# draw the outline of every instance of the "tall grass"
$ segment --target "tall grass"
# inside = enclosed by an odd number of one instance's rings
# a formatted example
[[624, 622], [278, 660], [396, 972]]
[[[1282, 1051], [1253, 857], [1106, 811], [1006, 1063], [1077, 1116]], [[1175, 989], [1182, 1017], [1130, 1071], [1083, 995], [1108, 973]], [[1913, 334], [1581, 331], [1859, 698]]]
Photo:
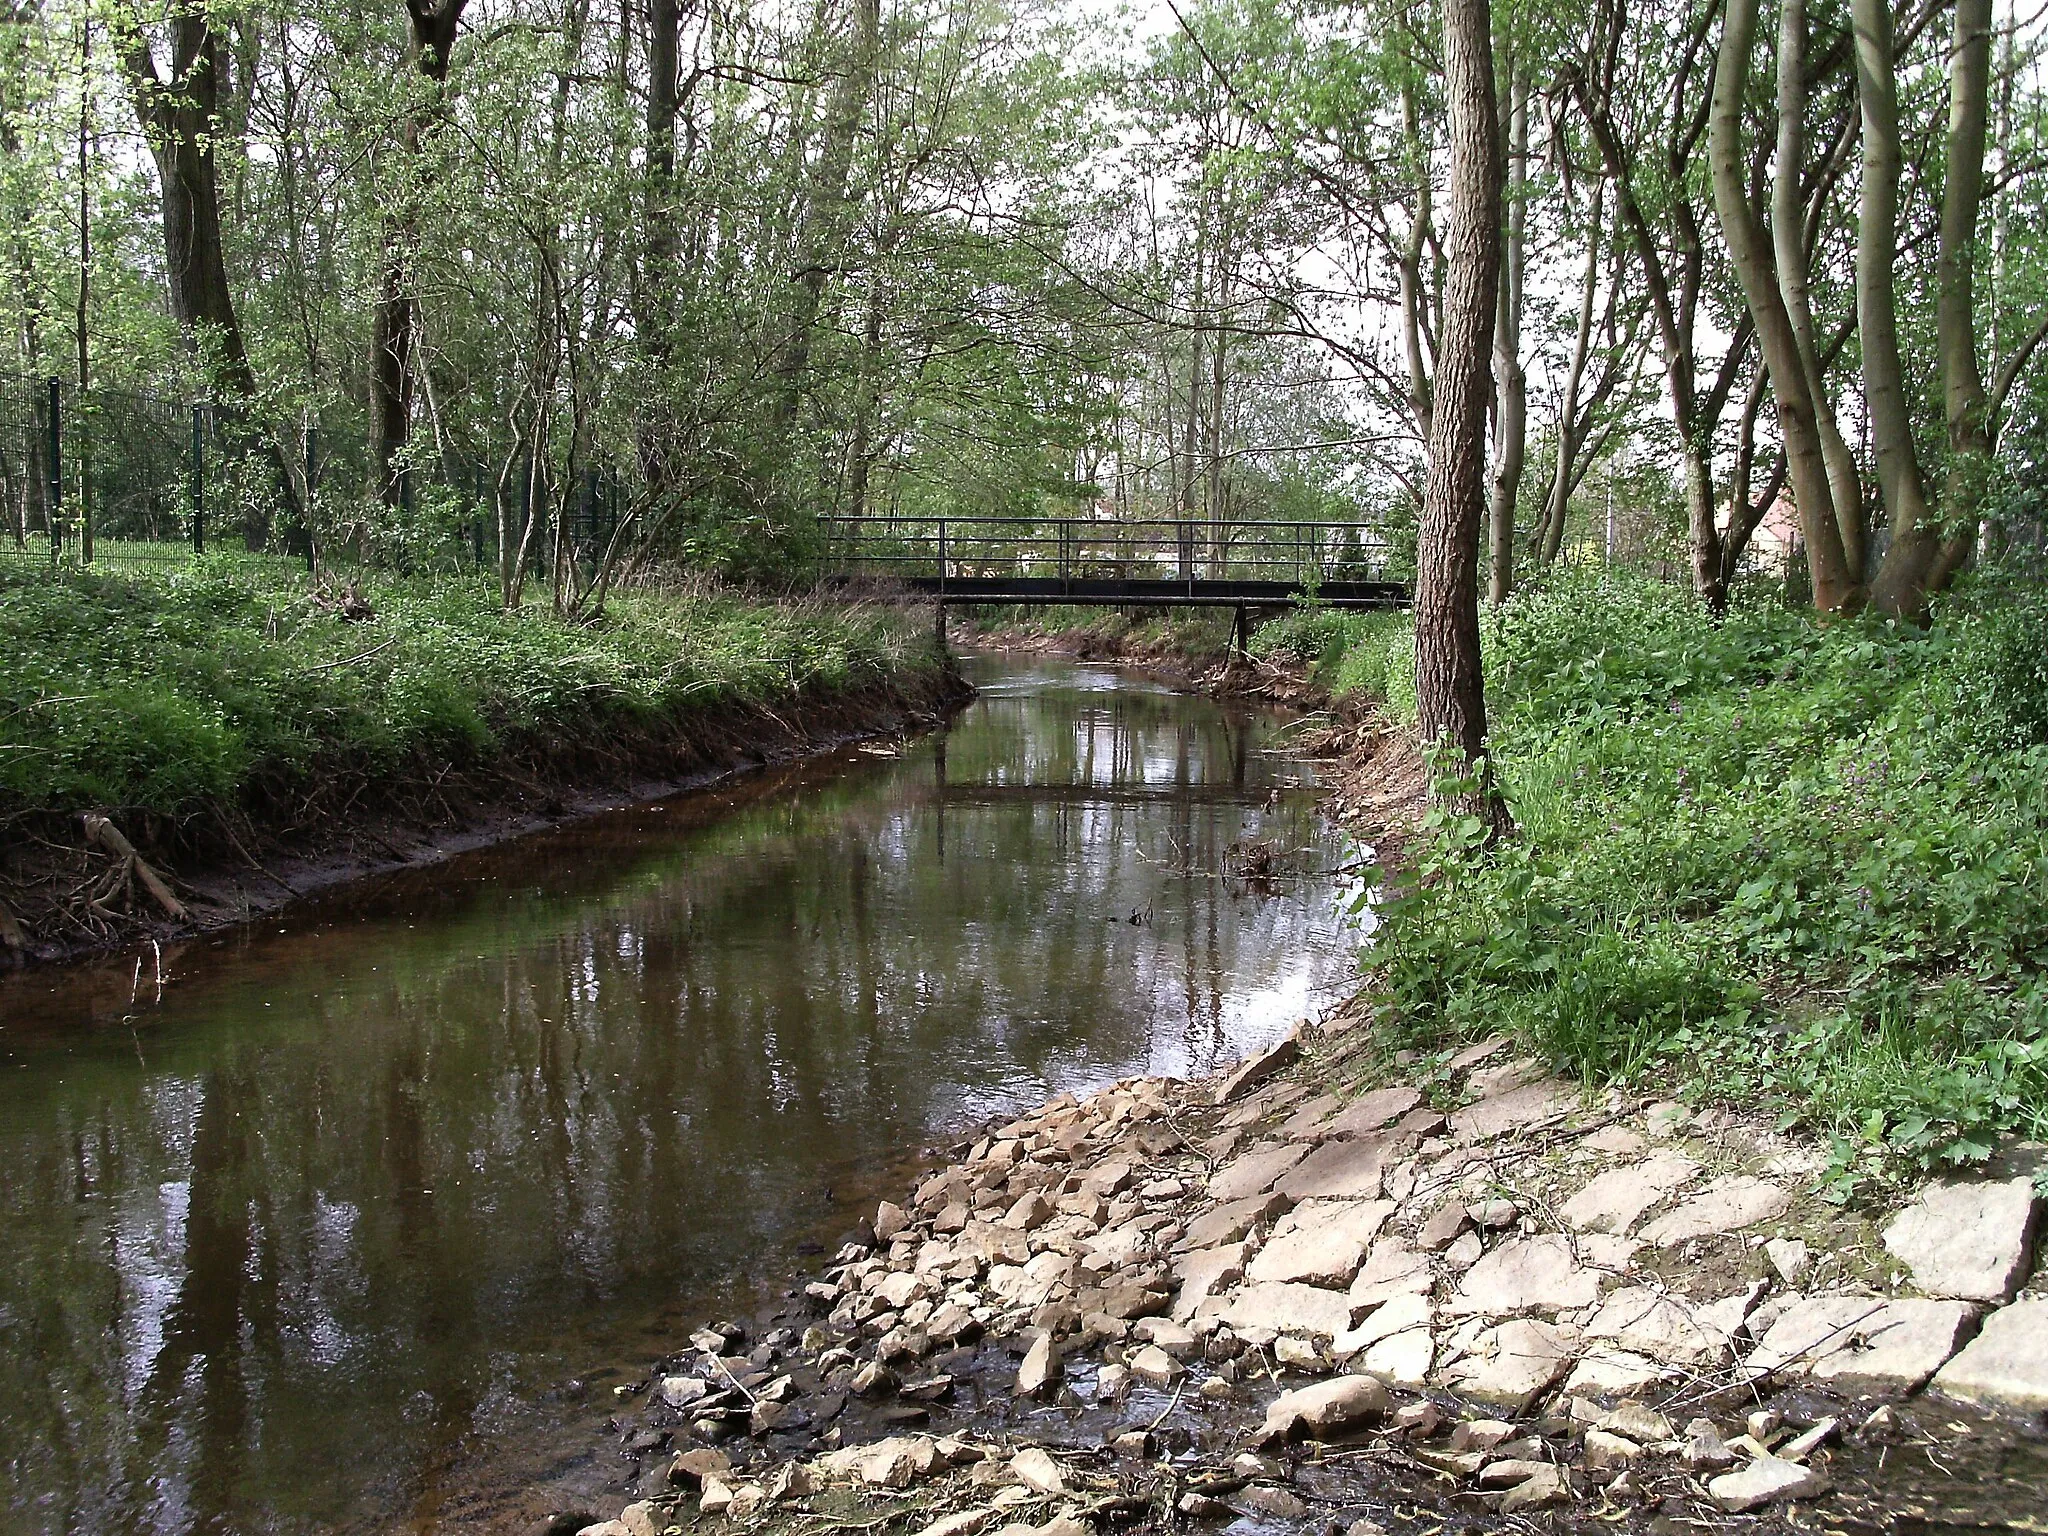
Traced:
[[617, 593], [600, 621], [566, 626], [543, 611], [500, 612], [486, 586], [469, 580], [375, 579], [367, 591], [375, 618], [348, 623], [316, 599], [303, 574], [283, 562], [230, 556], [138, 574], [100, 575], [0, 569], [0, 813], [104, 807], [179, 816], [212, 802], [235, 803], [258, 785], [290, 784], [339, 761], [373, 775], [412, 761], [472, 764], [503, 754], [677, 722], [736, 704], [775, 707], [803, 695], [841, 691], [941, 666], [924, 624], [877, 609], [760, 601], [705, 587], [640, 588]]

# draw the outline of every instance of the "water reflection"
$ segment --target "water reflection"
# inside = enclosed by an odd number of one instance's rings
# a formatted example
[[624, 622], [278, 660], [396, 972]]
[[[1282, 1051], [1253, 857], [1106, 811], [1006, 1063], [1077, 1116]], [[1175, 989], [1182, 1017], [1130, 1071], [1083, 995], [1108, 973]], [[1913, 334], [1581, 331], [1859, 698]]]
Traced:
[[985, 695], [943, 735], [887, 756], [863, 751], [482, 853], [176, 957], [160, 1003], [125, 970], [0, 986], [0, 1526], [32, 1532], [494, 1528], [533, 1511], [533, 1485], [589, 1494], [617, 1483], [622, 1468], [600, 1435], [607, 1365], [636, 1370], [702, 1312], [788, 1269], [801, 1242], [830, 1238], [908, 1150], [978, 1118], [1134, 1071], [1199, 1071], [1288, 1026], [1345, 973], [1348, 949], [1321, 880], [1263, 899], [1218, 876], [1237, 838], [1267, 838], [1313, 870], [1337, 861], [1286, 761], [1263, 752], [1270, 724], [1088, 668], [979, 662]]

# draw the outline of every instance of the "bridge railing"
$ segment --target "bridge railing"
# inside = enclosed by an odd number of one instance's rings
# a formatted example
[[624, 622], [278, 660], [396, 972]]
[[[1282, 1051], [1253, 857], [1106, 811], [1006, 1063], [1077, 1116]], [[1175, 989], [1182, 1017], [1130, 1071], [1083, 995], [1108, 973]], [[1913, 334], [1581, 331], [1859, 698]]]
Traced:
[[890, 579], [1025, 578], [1062, 580], [1269, 581], [1305, 586], [1337, 581], [1369, 581], [1383, 578], [1389, 548], [1378, 529], [1351, 522], [1270, 520], [1223, 523], [1169, 519], [1132, 519], [894, 516], [824, 517], [830, 560], [840, 572]]

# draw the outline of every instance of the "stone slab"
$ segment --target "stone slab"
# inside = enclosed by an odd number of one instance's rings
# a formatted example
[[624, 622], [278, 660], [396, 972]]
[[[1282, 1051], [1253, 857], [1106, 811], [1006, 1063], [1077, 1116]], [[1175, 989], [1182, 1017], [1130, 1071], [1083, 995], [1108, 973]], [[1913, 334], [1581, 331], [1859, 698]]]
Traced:
[[1570, 1239], [1558, 1234], [1543, 1234], [1532, 1238], [1509, 1240], [1484, 1255], [1466, 1273], [1447, 1309], [1456, 1314], [1504, 1317], [1528, 1313], [1550, 1314], [1590, 1306], [1599, 1299], [1600, 1275], [1579, 1263]]
[[1276, 1334], [1286, 1333], [1329, 1339], [1351, 1327], [1352, 1307], [1344, 1292], [1293, 1283], [1256, 1283], [1243, 1286], [1220, 1299], [1212, 1296], [1204, 1309], [1213, 1306], [1224, 1321], [1237, 1330], [1264, 1329]]
[[1565, 1224], [1577, 1230], [1624, 1234], [1647, 1210], [1692, 1180], [1700, 1171], [1699, 1163], [1675, 1153], [1659, 1152], [1639, 1163], [1609, 1170], [1599, 1175], [1561, 1207], [1559, 1214]]
[[2001, 1409], [2028, 1412], [2048, 1411], [2048, 1298], [2027, 1298], [1991, 1313], [1978, 1335], [1934, 1376], [1931, 1389], [1947, 1397]]
[[1274, 1188], [1278, 1181], [1297, 1165], [1310, 1150], [1306, 1145], [1291, 1143], [1265, 1143], [1243, 1154], [1212, 1176], [1207, 1187], [1208, 1198], [1217, 1203], [1237, 1201], [1264, 1194]]
[[1734, 1232], [1783, 1215], [1793, 1202], [1790, 1193], [1775, 1183], [1748, 1176], [1730, 1176], [1718, 1180], [1671, 1211], [1647, 1224], [1642, 1230], [1641, 1237], [1657, 1247], [1668, 1247], [1700, 1238]]
[[1514, 1132], [1527, 1130], [1569, 1112], [1578, 1102], [1577, 1095], [1566, 1083], [1545, 1079], [1482, 1100], [1456, 1112], [1449, 1123], [1452, 1133], [1459, 1141], [1470, 1142], [1494, 1139]]
[[1375, 1305], [1404, 1294], [1429, 1293], [1433, 1279], [1428, 1257], [1402, 1237], [1382, 1234], [1374, 1243], [1350, 1288], [1350, 1298], [1355, 1307]]
[[1960, 1301], [1827, 1296], [1806, 1298], [1786, 1306], [1742, 1363], [1751, 1374], [1807, 1375], [1842, 1391], [1904, 1394], [1919, 1390], [1957, 1351], [1976, 1328], [1977, 1307]]
[[1961, 1180], [1932, 1182], [1884, 1231], [1884, 1247], [1908, 1266], [1915, 1286], [1928, 1295], [2001, 1303], [2011, 1299], [2030, 1271], [2041, 1202], [2029, 1177], [2002, 1180]]
[[1301, 1282], [1323, 1286], [1347, 1286], [1358, 1271], [1376, 1235], [1395, 1208], [1391, 1201], [1315, 1201], [1299, 1206], [1276, 1225], [1268, 1241], [1246, 1268], [1247, 1279], [1257, 1282]]
[[1296, 1202], [1317, 1198], [1377, 1199], [1381, 1195], [1386, 1165], [1399, 1151], [1393, 1134], [1384, 1132], [1350, 1140], [1329, 1140], [1278, 1179], [1272, 1187]]
[[1443, 1370], [1444, 1383], [1477, 1400], [1497, 1404], [1518, 1415], [1571, 1369], [1579, 1342], [1573, 1330], [1529, 1319], [1516, 1319], [1478, 1334], [1468, 1352]]

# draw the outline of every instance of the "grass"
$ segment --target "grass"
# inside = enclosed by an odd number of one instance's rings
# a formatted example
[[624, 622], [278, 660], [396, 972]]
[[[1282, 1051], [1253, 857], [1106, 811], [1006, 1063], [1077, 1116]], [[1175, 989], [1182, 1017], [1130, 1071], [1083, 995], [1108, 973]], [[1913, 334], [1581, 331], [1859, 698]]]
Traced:
[[371, 777], [441, 764], [470, 765], [666, 728], [738, 708], [771, 708], [936, 671], [942, 664], [923, 623], [880, 610], [769, 602], [700, 587], [644, 588], [619, 592], [598, 621], [565, 626], [542, 609], [503, 614], [486, 585], [466, 579], [369, 578], [370, 620], [348, 623], [318, 600], [302, 570], [285, 561], [226, 554], [108, 575], [0, 564], [0, 816], [94, 808], [171, 818], [284, 793], [338, 767]]
[[[1381, 902], [1383, 922], [1369, 962], [1388, 997], [1392, 1043], [1433, 1045], [1500, 1029], [1589, 1080], [1676, 1082], [1690, 1096], [1762, 1108], [1833, 1138], [1832, 1188], [1845, 1197], [1864, 1179], [1981, 1160], [2004, 1134], [2048, 1135], [2048, 597], [1984, 578], [1945, 601], [1925, 630], [1867, 618], [1827, 622], [1762, 601], [1713, 624], [1684, 591], [1617, 574], [1593, 574], [1524, 594], [1488, 620], [1485, 645], [1494, 766], [1521, 831], [1505, 848], [1482, 848], [1475, 824], [1434, 817]], [[1335, 690], [1365, 692], [1412, 716], [1412, 633], [1398, 617], [1306, 613], [1263, 630], [1255, 648], [1299, 654]]]
[[1110, 608], [1075, 606], [1030, 607], [982, 604], [971, 611], [979, 627], [995, 631], [1020, 631], [1059, 638], [1062, 644], [1078, 653], [1114, 657], [1166, 657], [1196, 666], [1224, 659], [1232, 644], [1234, 617], [1229, 609], [1130, 611]]

